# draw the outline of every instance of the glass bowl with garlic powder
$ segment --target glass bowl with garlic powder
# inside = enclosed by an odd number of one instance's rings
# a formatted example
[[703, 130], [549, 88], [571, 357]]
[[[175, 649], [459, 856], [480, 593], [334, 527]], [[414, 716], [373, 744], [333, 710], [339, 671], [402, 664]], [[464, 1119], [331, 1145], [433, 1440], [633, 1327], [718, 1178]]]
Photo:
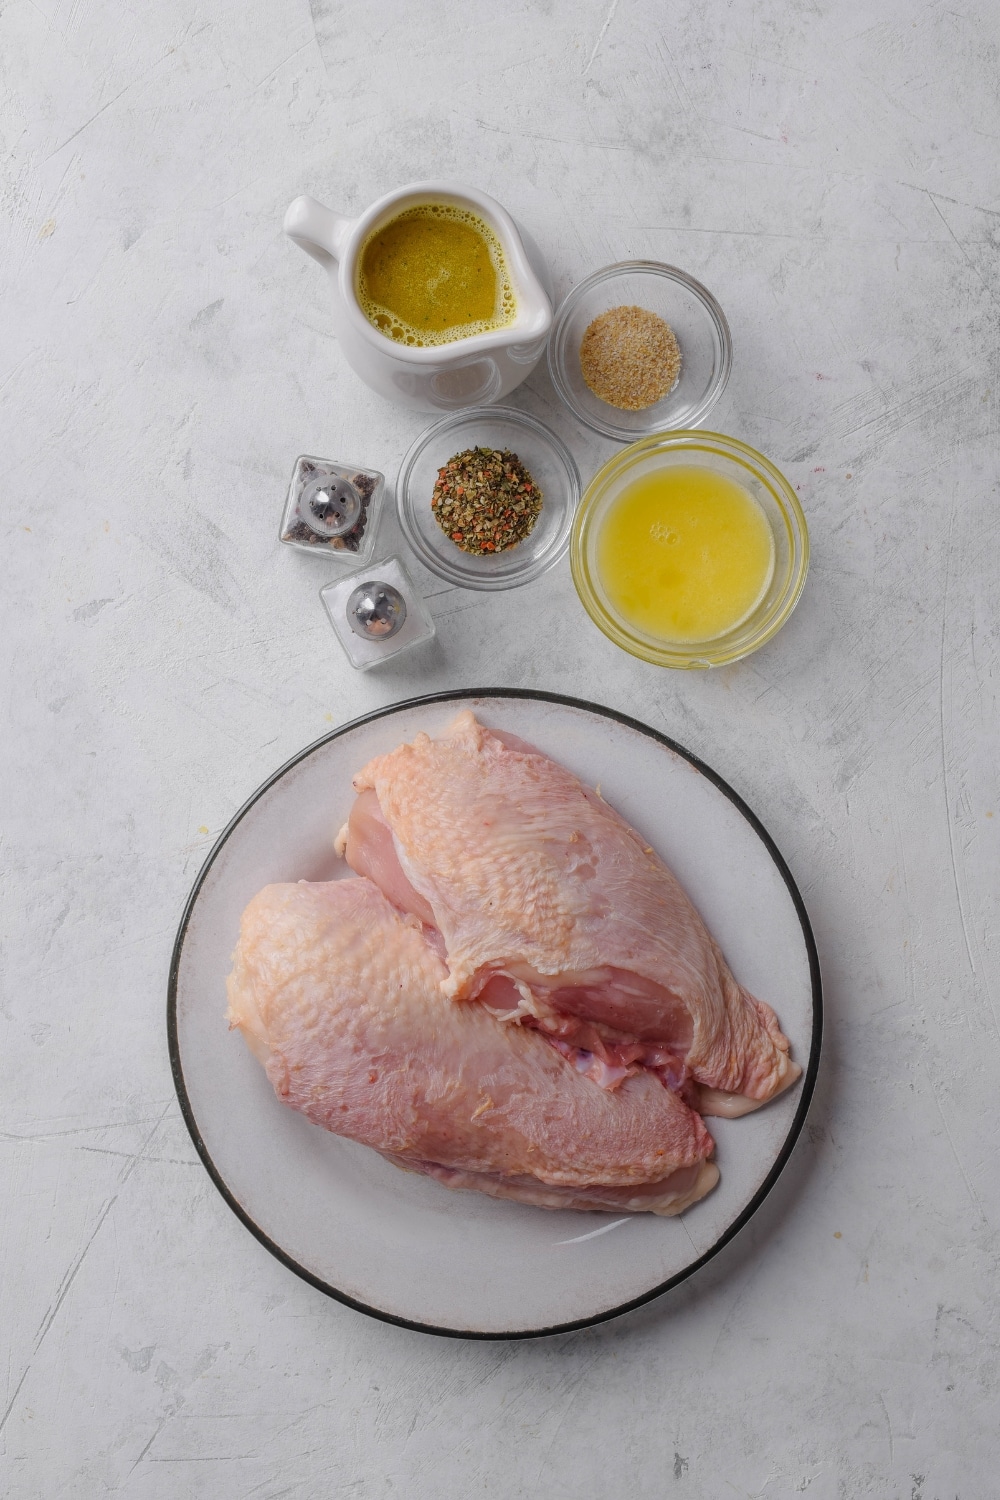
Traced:
[[592, 274], [570, 291], [555, 315], [547, 352], [550, 375], [560, 397], [579, 420], [598, 433], [627, 443], [652, 433], [696, 427], [704, 421], [724, 390], [731, 369], [732, 347], [729, 325], [718, 303], [707, 289], [681, 269], [657, 262], [639, 260], [616, 263]]

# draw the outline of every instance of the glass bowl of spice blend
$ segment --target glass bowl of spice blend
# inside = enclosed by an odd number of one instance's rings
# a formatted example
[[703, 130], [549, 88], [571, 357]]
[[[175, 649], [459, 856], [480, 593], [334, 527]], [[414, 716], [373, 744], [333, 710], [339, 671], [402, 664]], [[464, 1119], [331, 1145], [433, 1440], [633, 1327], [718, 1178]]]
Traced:
[[433, 573], [460, 588], [496, 590], [525, 584], [550, 568], [566, 553], [573, 517], [580, 494], [579, 474], [571, 454], [559, 438], [544, 425], [521, 411], [493, 406], [468, 409], [437, 422], [417, 439], [402, 461], [395, 491], [402, 533], [420, 561]]
[[657, 262], [637, 260], [618, 263], [594, 273], [571, 290], [556, 313], [547, 352], [550, 375], [557, 392], [575, 416], [588, 427], [608, 437], [629, 443], [654, 432], [693, 428], [703, 422], [723, 392], [731, 369], [732, 347], [728, 322], [713, 295], [695, 279], [677, 268]]

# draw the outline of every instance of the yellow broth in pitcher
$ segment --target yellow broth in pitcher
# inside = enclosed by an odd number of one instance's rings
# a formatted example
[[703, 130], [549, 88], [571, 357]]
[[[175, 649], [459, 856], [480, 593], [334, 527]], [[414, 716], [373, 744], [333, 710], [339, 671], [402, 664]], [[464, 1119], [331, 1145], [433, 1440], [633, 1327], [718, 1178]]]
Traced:
[[367, 320], [387, 338], [412, 346], [436, 346], [506, 326], [514, 321], [516, 306], [509, 274], [497, 235], [479, 216], [461, 207], [443, 204], [423, 204], [406, 210], [370, 236], [360, 252], [356, 282], [358, 300]]

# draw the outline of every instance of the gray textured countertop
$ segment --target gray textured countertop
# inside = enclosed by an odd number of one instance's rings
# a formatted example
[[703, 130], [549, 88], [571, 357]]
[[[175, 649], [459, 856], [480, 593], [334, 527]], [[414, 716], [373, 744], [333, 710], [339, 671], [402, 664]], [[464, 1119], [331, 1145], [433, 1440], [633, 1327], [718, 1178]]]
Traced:
[[[458, 1497], [885, 1497], [978, 1500], [998, 1492], [998, 1150], [997, 431], [998, 229], [997, 12], [986, 6], [734, 3], [664, 7], [645, 0], [489, 5], [167, 2], [137, 10], [114, 0], [13, 0], [2, 10], [4, 189], [0, 378], [4, 463], [3, 993], [0, 1002], [0, 1490], [20, 1500]], [[489, 684], [537, 686], [601, 701], [676, 737], [733, 783], [774, 834], [806, 896], [827, 981], [828, 1045], [808, 1127], [778, 1187], [746, 1232], [686, 1286], [614, 1324], [531, 1345], [463, 1345], [381, 1325], [325, 1299], [273, 1260], [227, 1210], [197, 1159], [174, 1100], [163, 1029], [168, 957], [183, 901], [213, 838], [257, 783], [298, 748], [358, 713], [423, 691]], [[426, 418], [391, 407], [358, 383], [332, 341], [326, 280], [279, 232], [285, 204], [303, 190], [350, 213], [402, 182], [437, 174], [471, 181], [497, 197], [535, 234], [560, 293], [605, 262], [640, 255], [682, 265], [714, 291], [733, 325], [734, 375], [711, 424], [761, 447], [797, 485], [814, 541], [812, 572], [797, 614], [768, 649], [716, 674], [669, 674], [624, 656], [589, 625], [566, 567], [514, 594], [473, 597], [419, 575], [438, 625], [432, 649], [362, 678], [347, 667], [316, 598], [329, 566], [276, 546], [277, 517], [296, 453], [342, 455], [393, 473]], [[560, 412], [543, 367], [512, 399], [559, 430], [586, 476], [614, 450]]]

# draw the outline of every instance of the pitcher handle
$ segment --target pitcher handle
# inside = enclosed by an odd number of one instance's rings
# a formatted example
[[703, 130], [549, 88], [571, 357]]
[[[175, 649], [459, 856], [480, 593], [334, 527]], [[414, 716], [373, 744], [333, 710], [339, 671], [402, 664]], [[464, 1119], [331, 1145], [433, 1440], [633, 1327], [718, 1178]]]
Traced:
[[332, 211], [308, 195], [303, 195], [293, 201], [285, 214], [283, 225], [284, 231], [297, 245], [327, 269], [341, 257], [354, 222]]

